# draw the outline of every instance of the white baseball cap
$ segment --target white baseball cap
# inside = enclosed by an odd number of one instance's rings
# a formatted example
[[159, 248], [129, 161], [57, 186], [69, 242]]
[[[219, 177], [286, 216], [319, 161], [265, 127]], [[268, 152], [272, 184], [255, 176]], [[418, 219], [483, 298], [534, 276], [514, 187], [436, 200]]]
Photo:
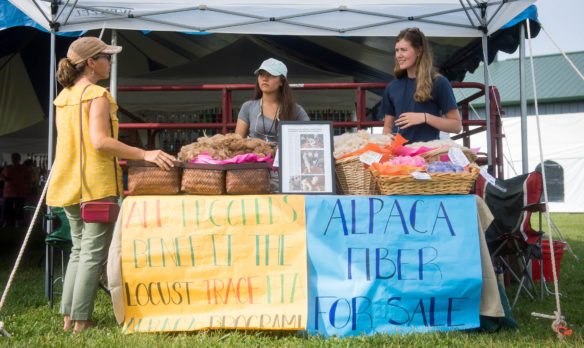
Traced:
[[270, 58], [262, 62], [261, 66], [257, 69], [255, 70], [254, 74], [258, 74], [260, 70], [263, 70], [267, 72], [273, 76], [278, 76], [283, 75], [286, 79], [287, 75], [287, 69], [286, 65], [282, 62], [278, 60], [273, 58]]

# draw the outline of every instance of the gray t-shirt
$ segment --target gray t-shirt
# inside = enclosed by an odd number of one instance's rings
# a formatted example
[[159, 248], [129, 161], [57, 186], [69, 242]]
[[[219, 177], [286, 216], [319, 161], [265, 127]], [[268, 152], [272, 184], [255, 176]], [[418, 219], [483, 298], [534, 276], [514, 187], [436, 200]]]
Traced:
[[[254, 100], [246, 101], [242, 106], [237, 118], [240, 119], [249, 125], [249, 137], [256, 138], [273, 142], [278, 142], [278, 121], [267, 117], [261, 113], [260, 103], [260, 99]], [[304, 109], [297, 103], [295, 106], [293, 119], [299, 121], [311, 121]]]

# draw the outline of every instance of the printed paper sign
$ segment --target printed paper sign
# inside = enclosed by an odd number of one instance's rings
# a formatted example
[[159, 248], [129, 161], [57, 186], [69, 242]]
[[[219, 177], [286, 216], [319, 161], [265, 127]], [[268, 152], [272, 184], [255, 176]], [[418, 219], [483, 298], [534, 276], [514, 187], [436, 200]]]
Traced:
[[279, 148], [276, 148], [276, 152], [274, 158], [274, 160], [272, 166], [275, 167], [279, 167]]
[[337, 196], [306, 196], [309, 285], [308, 330], [313, 333], [341, 336], [382, 333], [402, 333], [475, 328], [479, 326], [479, 308], [482, 278], [477, 219], [476, 202], [474, 196], [379, 196], [375, 197]]
[[364, 164], [370, 165], [373, 163], [378, 163], [381, 159], [383, 155], [379, 153], [372, 151], [368, 151], [362, 154], [361, 154], [359, 158], [361, 162], [366, 163]]
[[430, 180], [432, 179], [430, 175], [428, 173], [422, 172], [412, 172], [411, 175], [413, 177], [416, 179], [421, 180]]
[[491, 184], [496, 186], [496, 179], [489, 173], [483, 168], [479, 168], [480, 174], [487, 182]]
[[467, 166], [470, 163], [468, 159], [461, 149], [456, 147], [453, 147], [448, 150], [448, 157], [450, 158], [451, 162], [460, 166], [463, 167]]
[[209, 328], [235, 328], [281, 330], [302, 330], [306, 327], [307, 291], [306, 233], [304, 196], [263, 195], [257, 196], [141, 196], [125, 198], [122, 211], [122, 268], [125, 309], [124, 332], [165, 331], [185, 331]]

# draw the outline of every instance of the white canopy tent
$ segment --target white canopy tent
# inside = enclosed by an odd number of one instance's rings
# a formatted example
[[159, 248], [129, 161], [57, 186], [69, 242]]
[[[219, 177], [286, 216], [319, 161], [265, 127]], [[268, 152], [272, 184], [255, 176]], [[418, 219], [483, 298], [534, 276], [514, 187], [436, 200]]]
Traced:
[[288, 35], [339, 35], [362, 36], [395, 36], [405, 27], [414, 25], [433, 36], [460, 36], [477, 37], [483, 34], [490, 35], [522, 11], [536, 0], [340, 0], [297, 0], [293, 1], [279, 0], [262, 1], [238, 0], [214, 0], [207, 4], [196, 4], [190, 0], [122, 0], [118, 1], [96, 0], [45, 1], [39, 0], [10, 0], [13, 4], [46, 29], [65, 32], [103, 28], [164, 31], [178, 31]]
[[[117, 29], [168, 31], [181, 31], [197, 33], [230, 33], [309, 36], [396, 36], [402, 28], [417, 26], [428, 36], [457, 37], [481, 37], [485, 72], [485, 95], [489, 96], [487, 36], [492, 34], [536, 1], [534, 0], [292, 0], [215, 0], [211, 3], [194, 5], [191, 0], [122, 0], [118, 1], [96, 0], [9, 0], [13, 4], [43, 27], [52, 32], [51, 49], [51, 83], [54, 83], [55, 59], [54, 55], [55, 33], [106, 28]], [[487, 132], [488, 164], [491, 169], [493, 164], [490, 121], [487, 117]], [[554, 325], [558, 326], [561, 322], [557, 282], [554, 282], [557, 307]], [[50, 126], [48, 161], [52, 162], [53, 134]], [[53, 124], [53, 107], [49, 114], [49, 124]], [[490, 104], [486, 102], [486, 115], [490, 114]], [[51, 101], [53, 100], [55, 88], [51, 85]], [[116, 84], [114, 63], [112, 83]], [[547, 213], [548, 226], [552, 225]]]
[[[484, 61], [487, 61], [487, 37], [535, 2], [535, 0], [346, 0], [297, 0], [293, 1], [279, 0], [264, 1], [234, 0], [215, 0], [210, 4], [193, 5], [191, 0], [126, 0], [116, 1], [94, 0], [10, 0], [16, 7], [52, 33], [52, 47], [55, 33], [103, 28], [166, 31], [182, 31], [198, 33], [233, 33], [278, 35], [347, 36], [395, 36], [405, 27], [417, 26], [429, 36], [456, 37], [482, 37]], [[52, 162], [53, 135], [51, 126], [49, 132], [49, 163]], [[493, 164], [490, 136], [487, 136], [489, 152], [489, 166]], [[55, 56], [51, 53], [51, 73], [54, 74]], [[115, 66], [112, 75], [112, 83], [115, 88], [116, 81]], [[49, 124], [53, 123], [53, 107], [49, 114]], [[489, 90], [489, 80], [485, 77], [485, 91]], [[51, 85], [51, 101], [54, 96], [55, 87]], [[491, 133], [491, 124], [487, 122], [487, 134]], [[54, 83], [53, 75], [50, 83]]]

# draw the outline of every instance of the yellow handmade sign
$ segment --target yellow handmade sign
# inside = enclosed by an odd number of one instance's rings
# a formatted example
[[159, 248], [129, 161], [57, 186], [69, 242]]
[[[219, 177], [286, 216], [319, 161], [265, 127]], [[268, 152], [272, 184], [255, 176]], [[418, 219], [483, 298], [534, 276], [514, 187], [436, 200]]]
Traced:
[[200, 330], [207, 328], [236, 328], [282, 330], [301, 330], [306, 327], [307, 295], [306, 226], [303, 195], [266, 195], [262, 196], [139, 196], [125, 198], [121, 218], [122, 272], [125, 311], [124, 332]]

